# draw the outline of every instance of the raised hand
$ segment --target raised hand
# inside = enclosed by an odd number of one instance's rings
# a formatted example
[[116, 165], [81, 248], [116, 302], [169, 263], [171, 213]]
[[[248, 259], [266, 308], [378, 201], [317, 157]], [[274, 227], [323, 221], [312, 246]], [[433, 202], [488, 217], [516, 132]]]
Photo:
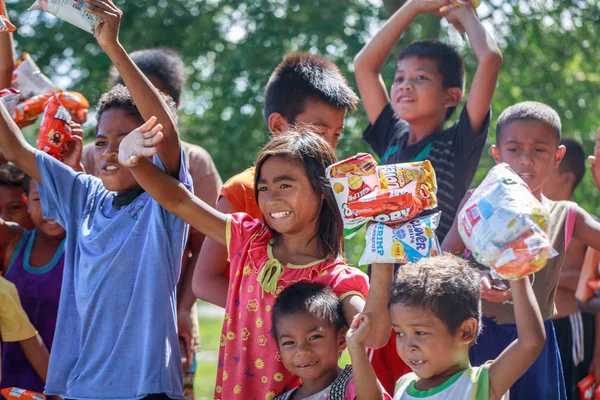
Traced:
[[121, 10], [115, 6], [112, 0], [86, 0], [88, 4], [86, 8], [89, 12], [99, 17], [102, 21], [96, 28], [94, 34], [99, 45], [105, 51], [119, 44], [118, 38], [121, 19], [123, 14]]
[[120, 164], [129, 168], [137, 166], [140, 158], [153, 156], [157, 151], [156, 146], [163, 140], [162, 128], [162, 124], [156, 124], [157, 120], [155, 117], [151, 117], [147, 122], [127, 135], [120, 143], [118, 159]]
[[63, 162], [74, 170], [80, 172], [85, 172], [81, 162], [83, 145], [83, 131], [80, 124], [74, 123], [70, 123], [72, 138], [67, 144], [66, 150], [66, 154]]
[[500, 303], [504, 303], [510, 300], [511, 296], [511, 291], [499, 280], [493, 278], [489, 272], [479, 271], [481, 278], [480, 282], [481, 286], [481, 294], [483, 299], [489, 302]]
[[355, 316], [351, 325], [346, 334], [346, 342], [349, 348], [364, 348], [366, 340], [369, 334], [371, 327], [370, 315], [366, 313], [360, 313]]
[[599, 191], [600, 189], [600, 130], [599, 128], [597, 135], [594, 150], [594, 155], [589, 157], [591, 164], [590, 170], [595, 183]]
[[433, 13], [441, 16], [441, 10], [446, 7], [450, 6], [454, 0], [410, 0], [412, 4], [416, 9], [420, 13]]

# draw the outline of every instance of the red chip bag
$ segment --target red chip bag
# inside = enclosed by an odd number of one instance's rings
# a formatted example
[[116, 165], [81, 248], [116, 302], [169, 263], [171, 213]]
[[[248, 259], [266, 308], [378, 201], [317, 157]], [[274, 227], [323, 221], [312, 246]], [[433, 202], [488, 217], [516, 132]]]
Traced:
[[0, 92], [0, 100], [5, 106], [10, 115], [14, 116], [15, 109], [17, 106], [19, 98], [19, 91], [14, 89], [2, 89]]
[[594, 400], [594, 390], [596, 386], [594, 375], [590, 374], [585, 378], [578, 383], [577, 386], [580, 396], [579, 396], [581, 400]]
[[56, 95], [59, 100], [64, 107], [68, 110], [71, 115], [73, 120], [78, 124], [82, 124], [86, 122], [88, 112], [90, 105], [88, 101], [82, 94], [77, 92], [68, 91], [66, 92], [61, 92]]
[[348, 203], [348, 208], [361, 217], [372, 219], [377, 222], [391, 224], [396, 224], [413, 219], [423, 211], [423, 202], [417, 197], [410, 193], [407, 193], [400, 190], [381, 190], [363, 197], [357, 201]]
[[16, 27], [10, 22], [8, 18], [4, 13], [5, 8], [4, 1], [0, 0], [0, 34], [3, 33], [8, 33], [16, 31]]
[[38, 95], [26, 100], [16, 106], [14, 113], [14, 121], [17, 123], [21, 123], [27, 121], [34, 120], [41, 114], [42, 114], [50, 99], [55, 93], [46, 93], [48, 94]]
[[81, 125], [86, 122], [88, 111], [90, 107], [88, 100], [81, 94], [77, 92], [61, 92], [57, 94], [53, 93], [49, 93], [32, 97], [17, 105], [14, 115], [15, 122], [19, 123], [36, 119], [39, 115], [43, 113], [51, 98], [55, 96], [60, 102], [69, 112], [73, 120]]
[[38, 149], [43, 151], [55, 158], [62, 161], [65, 156], [65, 147], [72, 137], [70, 125], [71, 121], [71, 117], [67, 109], [61, 103], [57, 97], [52, 97], [46, 108], [43, 120], [38, 134], [37, 145]]
[[35, 392], [14, 387], [3, 389], [0, 392], [8, 400], [46, 400], [46, 396], [40, 393]]

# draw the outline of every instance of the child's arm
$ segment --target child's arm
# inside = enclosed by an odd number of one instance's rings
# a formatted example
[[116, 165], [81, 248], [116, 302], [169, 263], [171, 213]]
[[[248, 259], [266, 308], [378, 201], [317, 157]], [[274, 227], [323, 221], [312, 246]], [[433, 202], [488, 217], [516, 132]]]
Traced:
[[[14, 67], [15, 53], [13, 43], [13, 37], [12, 33], [4, 33], [0, 35], [0, 89], [10, 88], [12, 81], [12, 75]], [[3, 10], [1, 10], [7, 17], [8, 15], [6, 5], [4, 4]]]
[[500, 69], [502, 65], [502, 55], [495, 41], [490, 34], [486, 31], [478, 17], [473, 7], [467, 6], [453, 8], [446, 17], [450, 23], [457, 21], [464, 26], [470, 43], [478, 62], [478, 66], [472, 81], [466, 105], [467, 112], [471, 129], [475, 132], [480, 132], [482, 129], [488, 116]]
[[397, 41], [415, 18], [422, 13], [435, 12], [450, 4], [453, 0], [408, 0], [383, 26], [372, 39], [357, 55], [354, 60], [355, 75], [358, 89], [370, 122], [374, 123], [377, 119], [389, 100], [386, 87], [380, 73], [387, 58]]
[[546, 338], [543, 320], [539, 308], [536, 298], [528, 278], [510, 282], [513, 298], [518, 338], [505, 349], [492, 363], [489, 370], [490, 390], [490, 399], [499, 399], [513, 384], [516, 380], [522, 376], [538, 357], [545, 343]]
[[156, 125], [156, 117], [151, 117], [146, 123], [126, 136], [121, 142], [119, 150], [119, 160], [120, 164], [130, 169], [134, 177], [141, 187], [165, 209], [188, 223], [205, 235], [212, 238], [217, 242], [226, 245], [227, 239], [226, 232], [227, 216], [214, 209], [194, 195], [182, 184], [177, 180], [160, 169], [144, 157], [152, 157], [157, 152], [157, 146], [163, 138], [160, 124]]
[[89, 0], [90, 6], [86, 6], [89, 11], [102, 19], [102, 23], [96, 28], [95, 36], [99, 44], [112, 61], [130, 92], [142, 117], [147, 120], [154, 115], [163, 126], [163, 140], [157, 148], [158, 154], [168, 174], [174, 176], [178, 176], [180, 164], [181, 154], [178, 130], [174, 118], [169, 111], [168, 106], [148, 79], [134, 63], [119, 42], [118, 37], [122, 11], [115, 6], [111, 0]]
[[373, 264], [371, 267], [371, 275], [369, 285], [369, 292], [362, 312], [369, 315], [373, 323], [370, 329], [368, 347], [373, 348], [380, 348], [386, 345], [390, 338], [391, 326], [390, 316], [388, 310], [389, 292], [394, 276], [394, 264]]
[[370, 333], [372, 326], [369, 314], [360, 313], [355, 317], [346, 335], [346, 341], [350, 356], [353, 369], [353, 376], [357, 400], [368, 400], [383, 399], [384, 396], [382, 388], [378, 381], [366, 351], [365, 346], [366, 340]]
[[43, 382], [46, 382], [47, 373], [49, 361], [49, 353], [39, 334], [29, 339], [23, 340], [19, 342], [24, 353], [27, 359], [37, 374]]
[[0, 101], [0, 151], [8, 161], [12, 162], [26, 174], [42, 184], [41, 178], [36, 161], [35, 153], [35, 149], [27, 143], [19, 129], [10, 116], [3, 103]]

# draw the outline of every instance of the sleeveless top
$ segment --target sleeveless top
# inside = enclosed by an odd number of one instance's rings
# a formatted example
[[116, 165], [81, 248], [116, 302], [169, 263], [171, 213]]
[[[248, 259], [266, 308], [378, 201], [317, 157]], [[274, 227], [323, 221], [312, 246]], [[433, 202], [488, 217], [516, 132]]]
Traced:
[[[14, 251], [8, 268], [4, 277], [16, 286], [22, 305], [32, 324], [36, 328], [46, 347], [50, 350], [53, 340], [57, 317], [62, 281], [64, 261], [64, 239], [60, 244], [52, 259], [45, 267], [32, 267], [29, 262], [36, 234], [36, 230], [24, 232]], [[2, 357], [3, 373], [1, 387], [18, 387], [43, 393], [44, 384], [29, 363], [18, 342], [5, 342], [2, 347]]]

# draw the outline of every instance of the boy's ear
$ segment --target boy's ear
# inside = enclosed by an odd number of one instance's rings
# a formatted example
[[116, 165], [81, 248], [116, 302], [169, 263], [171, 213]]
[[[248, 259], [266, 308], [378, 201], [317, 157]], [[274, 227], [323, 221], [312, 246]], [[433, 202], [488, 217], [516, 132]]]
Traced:
[[490, 150], [492, 156], [497, 164], [502, 162], [500, 152], [496, 145], [491, 145]]
[[282, 114], [274, 112], [268, 118], [268, 125], [270, 132], [274, 135], [287, 131], [289, 127], [289, 124], [286, 118]]
[[347, 345], [346, 342], [346, 334], [349, 328], [345, 327], [341, 329], [338, 335], [338, 341], [339, 349], [340, 353], [345, 350]]
[[466, 344], [470, 344], [474, 342], [477, 336], [478, 328], [478, 321], [474, 318], [469, 318], [463, 322], [459, 328], [458, 336], [461, 341]]
[[566, 148], [564, 145], [560, 145], [556, 151], [555, 154], [555, 159], [554, 168], [558, 168], [559, 165], [562, 160], [563, 159], [566, 152]]
[[457, 87], [451, 87], [446, 89], [447, 95], [444, 104], [447, 108], [454, 107], [455, 107], [461, 102], [463, 93], [461, 89]]

